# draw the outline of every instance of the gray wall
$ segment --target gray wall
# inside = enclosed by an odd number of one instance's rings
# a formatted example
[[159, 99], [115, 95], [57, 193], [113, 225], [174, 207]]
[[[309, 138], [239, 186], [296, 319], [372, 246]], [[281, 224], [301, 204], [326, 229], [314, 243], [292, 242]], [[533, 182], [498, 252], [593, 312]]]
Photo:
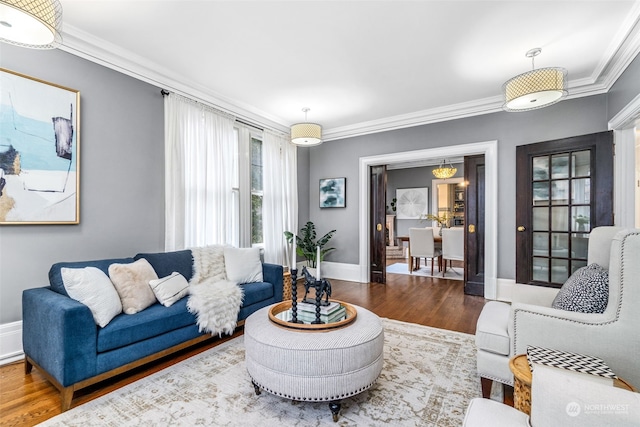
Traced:
[[[329, 141], [312, 149], [310, 171], [310, 217], [321, 233], [332, 228], [338, 229], [333, 244], [338, 249], [329, 255], [327, 261], [359, 264], [359, 215], [357, 202], [359, 195], [358, 173], [360, 157], [493, 140], [498, 140], [498, 210], [500, 214], [498, 225], [498, 278], [515, 279], [515, 148], [519, 145], [603, 131], [607, 131], [607, 95], [599, 95], [589, 97], [563, 101], [550, 107], [523, 113], [512, 113], [502, 112], [339, 140]], [[317, 206], [317, 192], [314, 187], [320, 177], [347, 176], [347, 209], [320, 210]]]
[[[432, 205], [433, 190], [432, 185], [432, 180], [435, 179], [431, 171], [438, 166], [428, 166], [424, 167], [388, 170], [387, 175], [387, 204], [389, 208], [386, 213], [391, 213], [390, 203], [396, 195], [396, 190], [406, 188], [429, 188], [428, 198], [429, 202], [428, 213], [434, 213], [435, 209]], [[431, 221], [423, 221], [415, 219], [396, 219], [396, 236], [409, 235], [409, 228], [414, 227], [422, 227], [431, 226]], [[463, 163], [452, 165], [457, 168], [456, 174], [452, 177], [464, 177]]]
[[48, 285], [48, 268], [55, 262], [131, 256], [139, 252], [163, 250], [164, 244], [164, 160], [163, 99], [158, 88], [59, 50], [41, 51], [17, 48], [3, 43], [1, 47], [0, 66], [18, 72], [80, 91], [80, 225], [30, 225], [0, 226], [0, 324], [21, 320], [21, 294], [23, 289]]
[[640, 54], [632, 62], [614, 84], [607, 94], [608, 102], [608, 120], [612, 119], [617, 114], [636, 97], [640, 94]]

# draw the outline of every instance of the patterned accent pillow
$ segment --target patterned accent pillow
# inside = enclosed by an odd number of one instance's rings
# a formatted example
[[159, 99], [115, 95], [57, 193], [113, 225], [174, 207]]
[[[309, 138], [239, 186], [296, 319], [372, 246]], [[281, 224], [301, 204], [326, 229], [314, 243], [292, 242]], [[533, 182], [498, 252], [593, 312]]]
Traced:
[[588, 313], [603, 313], [607, 307], [609, 292], [609, 284], [608, 271], [594, 263], [581, 268], [571, 275], [562, 287], [552, 303], [552, 308], [570, 311]]

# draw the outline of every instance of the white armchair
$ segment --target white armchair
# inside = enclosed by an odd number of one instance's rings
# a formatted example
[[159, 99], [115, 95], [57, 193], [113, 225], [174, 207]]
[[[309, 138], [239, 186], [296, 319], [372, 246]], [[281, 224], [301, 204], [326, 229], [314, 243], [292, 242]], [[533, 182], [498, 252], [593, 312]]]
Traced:
[[526, 286], [517, 286], [512, 305], [502, 302], [492, 301], [486, 304], [479, 317], [476, 330], [477, 366], [482, 385], [483, 397], [489, 397], [492, 381], [498, 381], [504, 384], [513, 385], [513, 376], [507, 363], [513, 355], [525, 353], [527, 345], [532, 345], [594, 356], [603, 359], [615, 373], [636, 387], [640, 387], [640, 334], [638, 330], [640, 323], [640, 236], [640, 230], [627, 230], [616, 227], [597, 227], [589, 234], [588, 263], [596, 263], [609, 270], [609, 292], [608, 305], [603, 313], [591, 314], [554, 309], [550, 306], [558, 290], [551, 291], [546, 288], [537, 289]]
[[591, 375], [574, 373], [551, 367], [537, 366], [532, 377], [531, 398], [531, 417], [511, 407], [491, 400], [478, 398], [472, 400], [468, 406], [463, 427], [514, 427], [518, 426], [529, 427], [602, 427], [606, 426], [627, 427], [640, 425], [640, 394], [615, 387], [593, 379]]

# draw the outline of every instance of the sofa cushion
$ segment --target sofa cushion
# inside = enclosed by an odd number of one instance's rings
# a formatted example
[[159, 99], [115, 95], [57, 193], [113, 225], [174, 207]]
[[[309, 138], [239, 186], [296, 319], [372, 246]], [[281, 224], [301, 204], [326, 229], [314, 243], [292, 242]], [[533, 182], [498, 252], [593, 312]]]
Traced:
[[196, 321], [194, 315], [188, 312], [186, 306], [187, 298], [183, 298], [169, 307], [165, 307], [157, 303], [146, 309], [134, 315], [128, 315], [122, 314], [116, 317], [104, 328], [98, 331], [97, 351], [100, 353], [115, 349], [172, 331], [190, 325], [195, 325]]
[[99, 269], [94, 267], [76, 268], [69, 268], [63, 267], [60, 272], [66, 289], [71, 298], [87, 306], [92, 313], [95, 323], [101, 327], [105, 327], [114, 317], [122, 312], [122, 307], [120, 299], [112, 283], [107, 275]]
[[64, 283], [61, 274], [61, 268], [65, 267], [68, 268], [74, 268], [95, 267], [103, 271], [107, 276], [109, 266], [113, 263], [130, 263], [135, 260], [132, 258], [120, 258], [118, 259], [108, 259], [87, 261], [71, 262], [61, 262], [53, 264], [49, 271], [49, 279], [51, 288], [56, 292], [63, 295], [69, 296], [64, 286]]
[[508, 325], [511, 306], [506, 303], [495, 301], [489, 301], [483, 308], [478, 319], [475, 338], [477, 348], [486, 351], [502, 355], [509, 355], [510, 340], [508, 333]]
[[243, 306], [249, 306], [255, 303], [266, 300], [274, 296], [274, 288], [272, 284], [267, 282], [253, 282], [255, 283], [240, 284], [241, 288], [243, 288], [244, 294]]
[[156, 298], [149, 284], [150, 280], [159, 279], [153, 268], [146, 259], [139, 259], [132, 263], [123, 264], [115, 263], [109, 266], [109, 275], [120, 297], [122, 304], [122, 309], [125, 314], [135, 314], [147, 308], [156, 302]]
[[263, 281], [262, 264], [260, 257], [260, 248], [240, 248], [224, 246], [224, 255], [225, 267], [228, 280], [237, 283], [250, 283]]
[[587, 313], [603, 313], [608, 305], [609, 288], [608, 271], [597, 264], [593, 263], [575, 271], [562, 287], [556, 296], [552, 304], [552, 308], [568, 311]]
[[193, 260], [191, 250], [182, 250], [178, 251], [157, 253], [140, 253], [134, 256], [135, 261], [144, 257], [149, 262], [154, 269], [159, 278], [169, 276], [172, 272], [177, 272], [186, 278], [187, 282], [191, 280], [193, 273]]
[[189, 291], [189, 285], [184, 276], [177, 272], [173, 272], [171, 275], [154, 280], [150, 280], [149, 284], [158, 301], [164, 306], [169, 307], [177, 301], [187, 295]]

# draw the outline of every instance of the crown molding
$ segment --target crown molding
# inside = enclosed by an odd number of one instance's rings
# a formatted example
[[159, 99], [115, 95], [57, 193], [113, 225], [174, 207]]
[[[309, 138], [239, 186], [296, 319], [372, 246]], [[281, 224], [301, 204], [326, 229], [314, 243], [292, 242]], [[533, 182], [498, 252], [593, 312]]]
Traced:
[[290, 128], [279, 119], [271, 116], [253, 107], [225, 97], [207, 88], [185, 79], [158, 64], [72, 26], [65, 24], [63, 32], [63, 43], [59, 49], [148, 83], [212, 106], [246, 121], [254, 123], [260, 126], [288, 133]]
[[[153, 62], [69, 25], [65, 25], [63, 33], [63, 43], [59, 49], [151, 84], [191, 98], [227, 112], [241, 119], [268, 129], [289, 133], [289, 125], [281, 118], [270, 115], [251, 106], [226, 97], [194, 82], [190, 81]], [[328, 141], [347, 138], [470, 117], [502, 111], [503, 99], [501, 95], [487, 98], [368, 121], [340, 127], [323, 129], [323, 140]], [[597, 67], [591, 77], [570, 81], [568, 99], [590, 96], [608, 92], [615, 82], [640, 52], [640, 2], [636, 2], [627, 18]]]

